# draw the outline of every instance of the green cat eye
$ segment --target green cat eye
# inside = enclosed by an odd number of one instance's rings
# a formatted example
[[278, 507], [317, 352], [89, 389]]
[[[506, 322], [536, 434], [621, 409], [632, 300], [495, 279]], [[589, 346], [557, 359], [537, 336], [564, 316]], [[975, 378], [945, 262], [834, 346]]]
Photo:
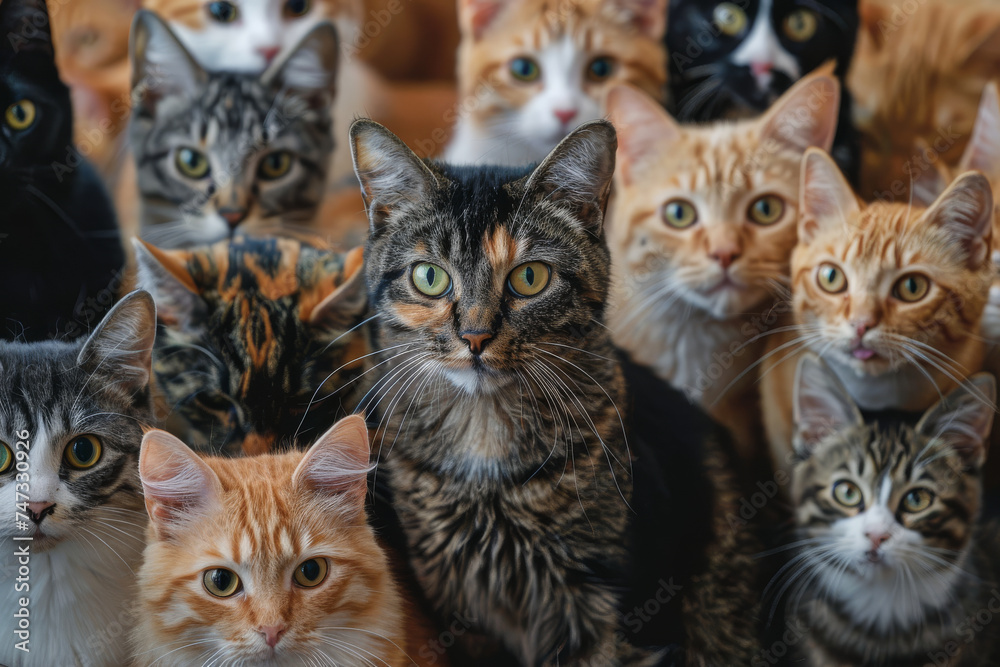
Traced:
[[845, 480], [841, 480], [834, 484], [833, 489], [833, 496], [837, 502], [846, 507], [851, 508], [857, 507], [862, 504], [863, 497], [861, 492], [857, 485], [852, 482]]
[[445, 294], [449, 290], [451, 283], [449, 274], [439, 266], [435, 264], [424, 262], [416, 265], [412, 271], [412, 281], [417, 290], [428, 296], [437, 297]]
[[266, 155], [261, 161], [258, 168], [258, 175], [265, 180], [275, 180], [287, 174], [292, 166], [292, 155], [287, 151], [275, 151]]
[[76, 437], [68, 443], [64, 452], [64, 458], [67, 464], [72, 468], [81, 470], [91, 468], [100, 460], [102, 452], [101, 442], [96, 436], [87, 434]]
[[588, 79], [595, 82], [603, 81], [609, 78], [614, 72], [614, 61], [611, 57], [602, 56], [593, 59], [589, 64], [586, 73]]
[[814, 37], [818, 27], [818, 17], [813, 11], [806, 9], [797, 9], [789, 14], [784, 20], [782, 26], [784, 32], [792, 41], [802, 42]]
[[930, 280], [921, 274], [911, 273], [904, 276], [897, 281], [893, 288], [893, 296], [896, 298], [905, 302], [915, 302], [921, 300], [929, 292], [930, 284]]
[[208, 13], [213, 20], [222, 23], [230, 23], [235, 21], [239, 18], [239, 13], [237, 7], [233, 3], [224, 0], [220, 1], [210, 2], [207, 6]]
[[22, 131], [28, 128], [34, 123], [36, 116], [36, 107], [30, 100], [24, 99], [8, 106], [5, 113], [5, 121], [10, 128], [16, 131]]
[[210, 170], [208, 160], [204, 154], [194, 149], [188, 148], [181, 148], [176, 151], [175, 161], [176, 166], [182, 175], [194, 179], [201, 179], [207, 176]]
[[910, 490], [904, 497], [902, 503], [902, 507], [906, 512], [915, 513], [926, 510], [931, 504], [935, 497], [932, 491], [922, 488]]
[[293, 575], [295, 582], [301, 586], [308, 588], [318, 586], [326, 577], [328, 570], [328, 565], [326, 559], [322, 558], [316, 558], [307, 560], [300, 564]]
[[775, 223], [780, 220], [784, 212], [784, 203], [782, 199], [775, 195], [766, 195], [759, 198], [752, 203], [749, 210], [749, 216], [752, 221], [760, 225], [770, 225]]
[[668, 226], [678, 229], [684, 229], [694, 225], [697, 221], [697, 212], [693, 205], [688, 201], [681, 199], [675, 199], [667, 202], [663, 207], [662, 216]]
[[539, 65], [533, 59], [524, 57], [519, 57], [513, 59], [510, 63], [509, 68], [511, 75], [518, 80], [526, 82], [531, 82], [537, 80], [541, 73]]
[[819, 266], [817, 273], [817, 282], [822, 289], [829, 293], [839, 293], [845, 290], [847, 286], [847, 282], [846, 277], [841, 269], [835, 265], [830, 263], [824, 263]]
[[15, 458], [12, 450], [7, 443], [0, 441], [0, 467], [0, 474], [4, 473], [11, 469], [14, 463]]
[[716, 6], [713, 11], [713, 20], [718, 28], [724, 35], [732, 37], [741, 34], [747, 26], [748, 20], [747, 14], [741, 7], [734, 3], [729, 2], [725, 2]]
[[207, 591], [214, 596], [222, 598], [231, 597], [242, 589], [241, 581], [236, 573], [226, 568], [213, 568], [215, 569], [206, 570], [203, 576], [203, 583]]
[[286, 17], [296, 18], [305, 15], [311, 7], [311, 2], [308, 0], [288, 0], [283, 7], [283, 12]]
[[549, 283], [551, 275], [551, 269], [545, 264], [541, 262], [529, 262], [514, 269], [508, 277], [508, 287], [516, 296], [528, 297], [536, 295], [542, 291]]

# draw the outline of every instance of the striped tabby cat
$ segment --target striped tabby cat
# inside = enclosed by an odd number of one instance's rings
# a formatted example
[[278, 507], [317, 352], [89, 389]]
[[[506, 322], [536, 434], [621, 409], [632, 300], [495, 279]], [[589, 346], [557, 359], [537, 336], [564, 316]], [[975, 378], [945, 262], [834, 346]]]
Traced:
[[364, 390], [363, 378], [369, 346], [367, 329], [359, 326], [367, 306], [360, 247], [345, 255], [295, 240], [274, 238], [252, 239], [239, 236], [232, 240], [190, 250], [165, 251], [136, 241], [139, 282], [155, 296], [161, 325], [153, 361], [157, 384], [171, 410], [168, 427], [196, 449], [223, 454], [257, 454], [278, 448], [309, 444], [339, 417], [354, 411]]
[[792, 472], [792, 498], [799, 537], [798, 555], [787, 566], [787, 606], [793, 625], [807, 627], [807, 637], [795, 646], [800, 654], [793, 664], [814, 667], [857, 665], [984, 667], [1000, 664], [1000, 635], [981, 618], [988, 609], [991, 620], [1000, 609], [1000, 567], [997, 562], [1000, 539], [996, 526], [976, 525], [981, 503], [980, 469], [986, 456], [985, 440], [993, 423], [993, 408], [980, 398], [996, 399], [995, 379], [989, 374], [976, 374], [924, 413], [917, 425], [865, 422], [849, 393], [821, 362], [810, 356], [800, 359], [795, 386], [795, 445], [799, 459]]

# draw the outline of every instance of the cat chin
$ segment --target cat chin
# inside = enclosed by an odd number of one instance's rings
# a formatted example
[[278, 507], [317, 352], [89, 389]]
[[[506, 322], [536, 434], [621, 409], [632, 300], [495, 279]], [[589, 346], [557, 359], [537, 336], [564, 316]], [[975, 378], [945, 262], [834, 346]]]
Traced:
[[456, 388], [469, 395], [493, 394], [510, 384], [511, 380], [507, 376], [471, 367], [462, 369], [448, 368], [444, 370], [444, 375]]

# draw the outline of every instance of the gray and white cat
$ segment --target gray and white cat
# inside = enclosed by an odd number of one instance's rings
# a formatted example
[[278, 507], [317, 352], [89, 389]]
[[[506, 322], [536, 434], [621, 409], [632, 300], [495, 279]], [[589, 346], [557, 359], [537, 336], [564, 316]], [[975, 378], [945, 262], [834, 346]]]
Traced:
[[[133, 623], [130, 594], [145, 542], [146, 520], [138, 472], [138, 457], [144, 424], [152, 422], [150, 390], [151, 354], [155, 332], [155, 309], [150, 294], [138, 290], [120, 300], [88, 338], [75, 343], [56, 341], [32, 343], [0, 342], [0, 492], [6, 503], [0, 518], [0, 637], [0, 664], [10, 667], [39, 667], [128, 664], [126, 629]], [[27, 625], [16, 613], [26, 607]]]

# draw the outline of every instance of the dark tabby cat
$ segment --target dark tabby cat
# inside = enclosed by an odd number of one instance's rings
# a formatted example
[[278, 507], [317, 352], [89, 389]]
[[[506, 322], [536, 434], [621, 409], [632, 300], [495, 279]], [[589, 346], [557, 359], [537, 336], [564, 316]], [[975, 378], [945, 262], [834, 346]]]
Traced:
[[336, 29], [327, 22], [314, 27], [288, 55], [272, 64], [263, 74], [215, 73], [202, 69], [159, 17], [141, 10], [134, 21], [132, 38], [133, 94], [140, 102], [135, 109], [130, 132], [141, 199], [141, 236], [163, 247], [180, 247], [212, 242], [231, 235], [235, 229], [254, 230], [281, 225], [304, 225], [311, 221], [323, 196], [328, 165], [334, 146], [330, 108], [333, 101], [339, 49]]
[[55, 63], [45, 0], [3, 0], [0, 4], [0, 96], [0, 200], [0, 286], [0, 337], [39, 340], [56, 336], [72, 338], [96, 325], [101, 315], [114, 302], [121, 279], [120, 271], [125, 260], [112, 205], [95, 170], [73, 147], [73, 115], [69, 90], [61, 81]]
[[793, 625], [807, 628], [807, 638], [800, 643], [801, 664], [816, 667], [833, 665], [954, 666], [1000, 665], [1000, 635], [981, 621], [983, 611], [1000, 611], [1000, 570], [996, 558], [1000, 541], [996, 528], [977, 525], [981, 501], [980, 470], [986, 455], [985, 441], [992, 424], [996, 388], [993, 376], [979, 373], [927, 411], [916, 425], [866, 422], [847, 392], [832, 373], [813, 357], [804, 357], [798, 367], [796, 386], [796, 449], [801, 459], [793, 469], [792, 496], [800, 539], [798, 555], [787, 565], [788, 613]]
[[140, 284], [155, 296], [160, 324], [154, 361], [157, 384], [172, 411], [168, 428], [194, 448], [211, 453], [254, 454], [311, 442], [341, 417], [354, 411], [363, 392], [369, 347], [367, 327], [359, 326], [367, 306], [360, 247], [344, 255], [297, 240], [273, 238], [250, 239], [238, 236], [232, 240], [190, 250], [166, 251], [135, 241]]
[[382, 461], [374, 482], [391, 489], [418, 580], [442, 619], [469, 618], [475, 630], [463, 635], [464, 649], [479, 663], [490, 646], [501, 643], [523, 664], [617, 664], [630, 648], [615, 635], [631, 484], [631, 463], [617, 406], [624, 404], [624, 380], [603, 321], [609, 278], [609, 256], [601, 228], [614, 165], [616, 142], [613, 126], [603, 120], [585, 124], [568, 137], [535, 169], [457, 167], [421, 161], [395, 135], [372, 121], [360, 120], [350, 128], [355, 165], [369, 213], [370, 236], [366, 252], [366, 275], [388, 361], [375, 389], [382, 418], [372, 453]]
[[[144, 425], [151, 424], [150, 365], [155, 326], [153, 299], [143, 291], [124, 296], [85, 341], [0, 342], [0, 495], [4, 500], [0, 523], [0, 602], [5, 610], [0, 621], [0, 664], [10, 667], [47, 667], [71, 665], [129, 665], [128, 645], [122, 629], [133, 622], [134, 575], [142, 558], [146, 520], [138, 469], [138, 456]], [[17, 574], [26, 563], [19, 551], [27, 550], [30, 575]], [[28, 613], [27, 629], [15, 615], [22, 609]]]

